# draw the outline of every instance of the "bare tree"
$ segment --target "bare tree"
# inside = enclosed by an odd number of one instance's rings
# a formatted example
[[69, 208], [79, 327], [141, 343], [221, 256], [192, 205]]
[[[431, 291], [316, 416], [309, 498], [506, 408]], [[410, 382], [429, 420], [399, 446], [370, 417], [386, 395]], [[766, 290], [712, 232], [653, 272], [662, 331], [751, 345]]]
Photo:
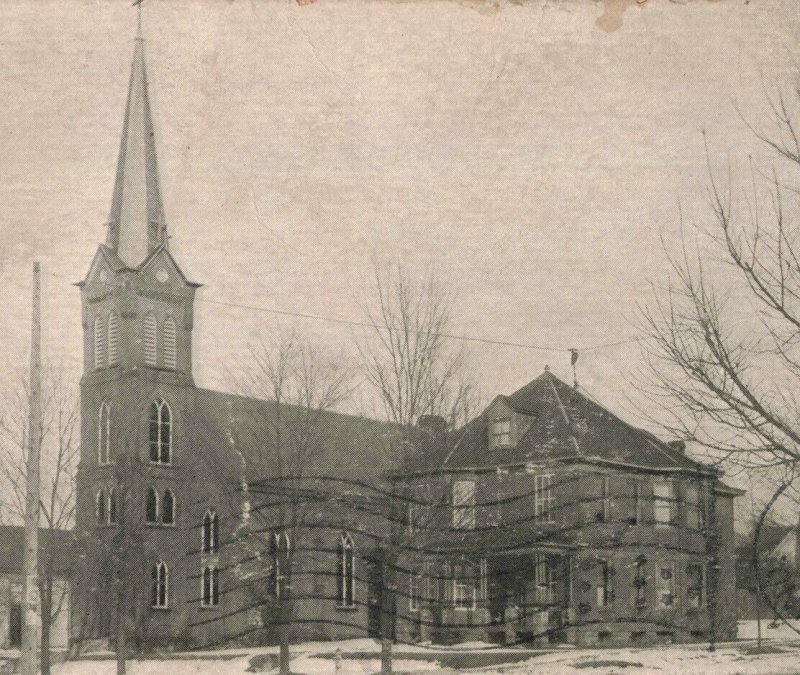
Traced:
[[[451, 339], [454, 295], [430, 272], [421, 279], [414, 279], [401, 265], [384, 270], [375, 265], [375, 308], [365, 305], [364, 312], [372, 329], [359, 346], [364, 371], [367, 380], [374, 390], [386, 416], [398, 432], [397, 473], [413, 465], [426, 445], [416, 425], [425, 418], [441, 425], [443, 430], [459, 427], [467, 421], [475, 403], [475, 388], [465, 381], [462, 374], [465, 354]], [[413, 539], [426, 530], [425, 523], [435, 520], [441, 498], [415, 499], [406, 485], [393, 488], [398, 490], [394, 511], [416, 503], [414, 518], [417, 522], [410, 527], [400, 526], [395, 513], [389, 519], [389, 533], [381, 553], [381, 673], [391, 673], [397, 582], [396, 575], [403, 553], [413, 549]]]
[[768, 163], [750, 159], [748, 185], [743, 185], [730, 176], [720, 181], [709, 160], [708, 198], [710, 206], [708, 222], [691, 225], [697, 242], [693, 247], [682, 222], [682, 239], [676, 253], [664, 242], [670, 273], [666, 285], [655, 292], [654, 300], [639, 310], [645, 368], [640, 387], [659, 411], [649, 417], [670, 435], [693, 443], [716, 461], [735, 469], [780, 476], [754, 530], [753, 561], [756, 570], [759, 526], [797, 474], [800, 457], [800, 419], [797, 393], [800, 389], [800, 208], [798, 176], [800, 169], [800, 86], [768, 98], [770, 114], [761, 128], [745, 122], [765, 149]]
[[[238, 565], [239, 577], [246, 582], [255, 601], [270, 598], [261, 605], [262, 623], [269, 623], [276, 614], [280, 645], [279, 669], [282, 675], [289, 673], [291, 624], [294, 616], [292, 593], [292, 573], [308, 520], [310, 506], [325, 498], [326, 491], [307, 481], [306, 476], [317, 460], [324, 456], [329, 442], [329, 414], [349, 397], [352, 387], [352, 372], [341, 360], [328, 355], [319, 347], [292, 334], [283, 334], [270, 341], [262, 341], [251, 349], [251, 361], [245, 375], [239, 379], [239, 387], [243, 393], [260, 400], [259, 404], [250, 406], [245, 418], [240, 421], [239, 444], [251, 448], [246, 457], [246, 472], [249, 477], [264, 477], [254, 489], [268, 498], [249, 514], [247, 530], [237, 532], [238, 559], [252, 562]], [[269, 569], [266, 577], [260, 562], [265, 553], [269, 553]]]
[[[65, 566], [58, 562], [68, 553], [55, 546], [54, 532], [68, 529], [73, 526], [75, 509], [75, 473], [79, 456], [79, 418], [76, 393], [77, 389], [61, 370], [51, 367], [45, 370], [43, 380], [42, 420], [38, 431], [42, 449], [40, 527], [49, 534], [48, 545], [40, 548], [39, 565], [39, 588], [41, 603], [41, 672], [46, 675], [50, 672], [51, 629], [61, 612], [65, 611], [69, 592], [68, 585], [61, 578]], [[2, 506], [13, 522], [21, 522], [24, 518], [25, 508], [28, 419], [28, 391], [24, 379], [20, 377], [20, 384], [6, 394], [4, 406], [0, 411], [0, 476], [6, 484]]]

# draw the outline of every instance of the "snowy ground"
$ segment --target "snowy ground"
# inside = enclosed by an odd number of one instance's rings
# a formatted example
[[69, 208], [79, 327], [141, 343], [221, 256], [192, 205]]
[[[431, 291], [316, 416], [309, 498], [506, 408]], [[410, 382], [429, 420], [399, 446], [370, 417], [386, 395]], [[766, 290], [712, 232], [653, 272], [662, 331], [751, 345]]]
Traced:
[[[768, 675], [784, 673], [800, 673], [800, 635], [787, 627], [769, 628], [769, 622], [762, 622], [762, 635], [765, 639], [763, 653], [756, 653], [754, 640], [756, 633], [755, 622], [740, 622], [740, 641], [722, 644], [715, 653], [709, 653], [704, 645], [679, 646], [639, 649], [577, 649], [563, 648], [546, 651], [500, 650], [478, 643], [449, 648], [397, 647], [394, 672], [432, 674], [473, 673], [477, 675], [524, 675], [536, 673], [577, 673], [592, 675], [663, 673], [667, 675], [698, 675], [717, 674]], [[272, 673], [276, 648], [249, 648], [197, 653], [176, 654], [165, 660], [129, 661], [128, 668], [129, 675], [242, 675], [249, 672]], [[373, 640], [352, 640], [339, 643], [310, 643], [293, 647], [292, 672], [306, 675], [365, 675], [380, 672], [379, 645]], [[65, 663], [54, 670], [57, 675], [113, 675], [116, 666], [112, 658]], [[341, 653], [337, 671], [337, 647]], [[469, 661], [480, 662], [484, 665], [469, 665]], [[452, 666], [456, 658], [461, 665]]]

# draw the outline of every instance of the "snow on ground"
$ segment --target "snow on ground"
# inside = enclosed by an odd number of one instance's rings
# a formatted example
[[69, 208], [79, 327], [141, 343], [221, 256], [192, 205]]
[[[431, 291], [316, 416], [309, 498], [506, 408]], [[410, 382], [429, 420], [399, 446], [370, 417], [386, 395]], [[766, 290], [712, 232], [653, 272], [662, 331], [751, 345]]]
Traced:
[[[710, 673], [726, 675], [770, 675], [800, 673], [800, 636], [787, 627], [769, 628], [767, 622], [762, 622], [762, 634], [765, 638], [765, 653], [755, 653], [755, 621], [742, 621], [740, 625], [741, 642], [721, 644], [716, 652], [710, 653], [704, 645], [681, 645], [668, 647], [607, 649], [558, 649], [526, 652], [531, 656], [522, 661], [502, 663], [504, 656], [516, 650], [499, 650], [484, 643], [473, 643], [448, 647], [396, 646], [398, 657], [394, 662], [395, 672], [429, 674], [519, 675], [577, 673], [584, 675], [638, 675], [663, 673], [667, 675], [706, 675]], [[243, 675], [255, 665], [260, 673], [268, 673], [277, 647], [262, 647], [176, 654], [164, 659], [130, 660], [127, 665], [129, 675]], [[337, 648], [341, 656], [338, 673], [342, 675], [365, 675], [380, 672], [379, 643], [373, 640], [350, 640], [337, 643], [309, 643], [293, 646], [292, 672], [304, 675], [336, 675]], [[56, 675], [114, 675], [115, 660], [106, 658], [62, 664], [55, 669]], [[496, 665], [480, 667], [461, 667], [457, 670], [445, 667], [453, 653], [497, 656]]]
[[[779, 622], [777, 626], [771, 627], [772, 622], [768, 619], [762, 619], [761, 624], [761, 630], [762, 638], [771, 640], [775, 639], [784, 640], [795, 640], [800, 641], [800, 620], [794, 620], [790, 622], [791, 626], [786, 625], [784, 622]], [[739, 639], [756, 639], [757, 635], [757, 622], [754, 620], [738, 621], [738, 635]]]

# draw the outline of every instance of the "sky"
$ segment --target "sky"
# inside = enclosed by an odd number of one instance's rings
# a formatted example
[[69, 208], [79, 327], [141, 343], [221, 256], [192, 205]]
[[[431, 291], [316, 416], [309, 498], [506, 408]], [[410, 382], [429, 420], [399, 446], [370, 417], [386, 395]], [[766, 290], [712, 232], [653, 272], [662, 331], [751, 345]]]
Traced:
[[[148, 0], [143, 15], [162, 186], [172, 251], [191, 280], [201, 282], [195, 329], [195, 378], [200, 386], [228, 390], [231, 373], [246, 363], [249, 345], [271, 330], [293, 327], [346, 356], [354, 354], [352, 328], [218, 305], [209, 300], [359, 321], [374, 266], [400, 263], [416, 276], [432, 269], [457, 291], [455, 330], [465, 335], [551, 348], [544, 350], [470, 343], [470, 369], [485, 399], [513, 391], [541, 373], [546, 363], [565, 380], [571, 378], [568, 348], [579, 347], [578, 377], [586, 391], [635, 422], [633, 374], [640, 364], [635, 321], [637, 304], [652, 302], [651, 284], [664, 281], [663, 237], [671, 246], [679, 240], [678, 207], [689, 222], [708, 221], [706, 145], [713, 169], [737, 167], [759, 149], [743, 121], [766, 119], [766, 91], [795, 77], [800, 17], [796, 0], [653, 1], [535, 0], [523, 3], [439, 2], [297, 2]], [[81, 356], [80, 304], [77, 287], [105, 234], [135, 31], [135, 11], [127, 0], [7, 0], [0, 4], [0, 302], [0, 379], [13, 381], [28, 360], [31, 262], [40, 259], [44, 268], [45, 350], [48, 358], [78, 373]]]

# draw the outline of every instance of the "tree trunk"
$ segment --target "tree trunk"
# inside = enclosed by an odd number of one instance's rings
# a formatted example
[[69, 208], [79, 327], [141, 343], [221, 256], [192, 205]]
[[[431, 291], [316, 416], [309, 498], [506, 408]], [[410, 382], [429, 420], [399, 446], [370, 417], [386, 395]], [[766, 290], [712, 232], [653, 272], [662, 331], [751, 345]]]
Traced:
[[392, 640], [385, 637], [381, 641], [381, 675], [392, 675]]
[[291, 592], [291, 584], [284, 583], [283, 585], [280, 603], [279, 653], [279, 675], [290, 675], [290, 627], [292, 616], [292, 610], [290, 594]]
[[390, 564], [395, 558], [384, 554], [382, 565], [381, 612], [380, 618], [381, 628], [381, 675], [391, 675], [393, 671], [392, 638], [393, 638], [392, 623], [392, 580], [390, 574]]
[[52, 613], [52, 579], [49, 575], [44, 578], [42, 585], [41, 602], [41, 634], [40, 657], [40, 669], [41, 675], [50, 675], [50, 640]]
[[116, 658], [117, 666], [116, 671], [117, 675], [125, 675], [126, 671], [126, 620], [124, 591], [121, 590], [118, 595], [117, 603], [116, 630]]

